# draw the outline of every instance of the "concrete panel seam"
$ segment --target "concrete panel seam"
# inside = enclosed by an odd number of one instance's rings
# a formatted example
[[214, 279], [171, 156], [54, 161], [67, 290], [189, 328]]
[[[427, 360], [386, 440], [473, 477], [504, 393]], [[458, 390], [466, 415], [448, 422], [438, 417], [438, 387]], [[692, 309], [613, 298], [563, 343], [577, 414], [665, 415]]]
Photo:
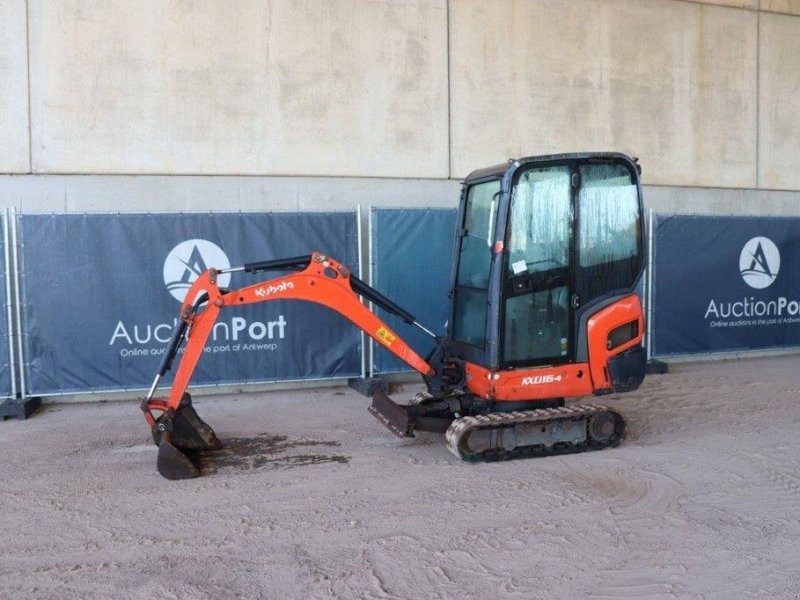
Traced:
[[[755, 92], [756, 96], [755, 100], [756, 106], [756, 128], [755, 135], [756, 139], [755, 158], [756, 178], [755, 182], [757, 189], [761, 184], [761, 161], [760, 146], [761, 124], [761, 106], [760, 99], [761, 91], [760, 82], [761, 60], [761, 10], [757, 15], [756, 46], [756, 85]], [[759, 0], [759, 8], [761, 4], [761, 0]]]
[[764, 0], [758, 0], [758, 5], [754, 7], [742, 6], [736, 6], [729, 4], [722, 4], [705, 0], [673, 0], [673, 2], [680, 2], [690, 4], [697, 4], [707, 6], [711, 6], [736, 10], [752, 12], [761, 12], [792, 17], [800, 17], [800, 14], [777, 9], [764, 8]]
[[347, 174], [343, 175], [317, 174], [309, 174], [245, 172], [204, 173], [198, 172], [101, 172], [49, 171], [37, 170], [36, 172], [22, 173], [4, 173], [0, 172], [0, 176], [9, 175], [21, 176], [32, 175], [60, 177], [135, 177], [139, 178], [158, 177], [237, 178], [254, 178], [273, 179], [282, 178], [311, 180], [320, 178], [342, 180], [353, 179], [411, 181], [462, 181], [463, 177], [436, 177], [414, 176], [380, 175], [369, 175]]
[[448, 179], [452, 178], [453, 169], [452, 168], [452, 158], [453, 154], [452, 145], [452, 113], [451, 98], [452, 88], [451, 65], [451, 14], [450, 10], [451, 0], [447, 0], [446, 9], [446, 50], [447, 68], [446, 72], [447, 78], [447, 148], [448, 170]]
[[761, 9], [757, 6], [753, 8], [746, 6], [735, 6], [727, 4], [721, 4], [709, 2], [702, 0], [672, 0], [678, 2], [689, 4], [697, 4], [705, 6], [711, 6], [736, 10], [752, 12], [757, 12]]

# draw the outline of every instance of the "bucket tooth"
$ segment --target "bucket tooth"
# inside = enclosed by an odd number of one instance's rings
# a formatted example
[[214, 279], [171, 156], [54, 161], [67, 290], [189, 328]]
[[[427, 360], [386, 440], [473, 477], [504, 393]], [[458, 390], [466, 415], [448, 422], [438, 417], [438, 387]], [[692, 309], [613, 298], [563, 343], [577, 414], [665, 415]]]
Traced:
[[[165, 432], [162, 437], [158, 452], [157, 465], [158, 472], [166, 479], [175, 480], [195, 478], [200, 476], [200, 470], [198, 466], [189, 455], [183, 452], [170, 442], [170, 432]], [[198, 452], [192, 452], [192, 454], [198, 455]]]

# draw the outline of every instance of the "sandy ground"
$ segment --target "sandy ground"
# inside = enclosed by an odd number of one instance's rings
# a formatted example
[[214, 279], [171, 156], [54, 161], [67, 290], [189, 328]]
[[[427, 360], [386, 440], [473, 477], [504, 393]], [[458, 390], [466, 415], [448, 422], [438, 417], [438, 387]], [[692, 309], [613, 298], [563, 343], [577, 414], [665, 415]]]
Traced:
[[[650, 376], [638, 393], [606, 399], [627, 416], [629, 434], [620, 448], [564, 457], [478, 465], [462, 463], [446, 451], [442, 436], [430, 435], [406, 442], [394, 437], [366, 412], [367, 400], [346, 388], [197, 399], [198, 412], [242, 453], [224, 451], [200, 479], [178, 482], [163, 480], [155, 470], [156, 453], [135, 402], [47, 406], [28, 421], [0, 422], [0, 598], [18, 598], [697, 598], [800, 597], [800, 468], [796, 426], [800, 420], [800, 356], [774, 358], [674, 366], [669, 376]], [[417, 389], [408, 385], [394, 397], [409, 398]]]

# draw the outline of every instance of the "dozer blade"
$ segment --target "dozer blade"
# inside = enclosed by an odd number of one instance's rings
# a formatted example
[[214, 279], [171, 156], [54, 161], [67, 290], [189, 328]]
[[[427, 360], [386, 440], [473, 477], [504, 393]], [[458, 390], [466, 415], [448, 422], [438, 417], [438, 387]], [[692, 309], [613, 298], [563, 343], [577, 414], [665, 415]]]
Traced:
[[185, 479], [200, 476], [199, 461], [201, 451], [211, 451], [220, 449], [222, 445], [212, 428], [200, 418], [192, 406], [190, 394], [186, 393], [174, 415], [168, 412], [161, 416], [152, 427], [153, 438], [159, 449], [157, 464], [159, 473], [167, 479]]
[[393, 401], [384, 393], [376, 387], [373, 393], [373, 401], [368, 410], [371, 413], [392, 432], [399, 437], [413, 437], [414, 424], [409, 417], [407, 410]]

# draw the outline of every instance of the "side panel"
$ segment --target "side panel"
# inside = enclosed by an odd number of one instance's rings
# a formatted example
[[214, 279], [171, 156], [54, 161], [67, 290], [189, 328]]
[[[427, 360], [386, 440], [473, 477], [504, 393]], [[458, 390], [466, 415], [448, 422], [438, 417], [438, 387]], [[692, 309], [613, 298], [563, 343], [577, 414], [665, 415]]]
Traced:
[[[641, 346], [644, 332], [644, 322], [642, 306], [637, 295], [633, 294], [603, 309], [590, 318], [587, 325], [591, 374], [595, 387], [595, 391], [612, 389], [612, 380], [608, 365], [610, 357], [619, 355], [636, 346]], [[610, 350], [610, 332], [631, 322], [636, 322], [636, 335], [628, 341]]]
[[[644, 330], [644, 321], [642, 307], [637, 295], [632, 294], [602, 309], [589, 318], [587, 325], [587, 333], [589, 349], [589, 361], [562, 365], [515, 369], [499, 372], [472, 364], [467, 364], [467, 390], [481, 398], [499, 401], [523, 401], [586, 396], [595, 393], [614, 390], [609, 361], [641, 346]], [[609, 349], [612, 332], [632, 322], [636, 323], [633, 337]]]
[[494, 372], [475, 365], [468, 365], [466, 369], [467, 375], [467, 390], [482, 398], [499, 401], [516, 401], [543, 400], [564, 397], [577, 397], [591, 394], [593, 389], [588, 362], [529, 369], [523, 369], [501, 372]]

